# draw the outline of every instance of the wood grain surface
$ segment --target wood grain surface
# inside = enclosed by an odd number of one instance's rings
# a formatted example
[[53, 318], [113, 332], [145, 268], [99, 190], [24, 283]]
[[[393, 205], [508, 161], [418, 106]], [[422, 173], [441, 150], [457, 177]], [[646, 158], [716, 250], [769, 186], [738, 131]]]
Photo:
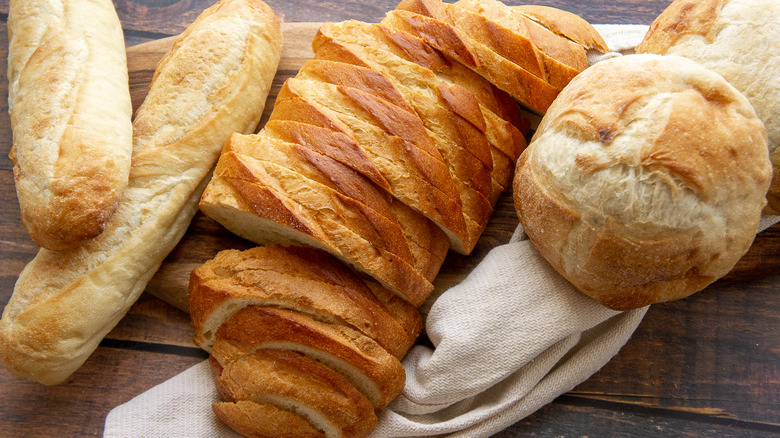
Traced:
[[[598, 373], [549, 405], [497, 435], [501, 437], [550, 436], [718, 436], [731, 437], [780, 436], [780, 335], [780, 225], [761, 233], [751, 249], [727, 278], [688, 299], [653, 306], [627, 345]], [[17, 379], [4, 370], [0, 370], [0, 437], [100, 436], [109, 410], [203, 360], [207, 356], [193, 345], [186, 309], [184, 290], [189, 271], [224, 248], [247, 248], [254, 245], [236, 237], [211, 220], [198, 213], [181, 243], [168, 257], [142, 297], [86, 363], [63, 386], [47, 387]], [[125, 31], [134, 107], [141, 103], [158, 58], [170, 42], [168, 38], [181, 32], [213, 0], [114, 0]], [[316, 27], [312, 22], [354, 19], [377, 22], [397, 1], [317, 0], [267, 1], [285, 21], [284, 59], [274, 83], [267, 113], [282, 82], [310, 55], [308, 42]], [[38, 251], [21, 224], [8, 152], [12, 142], [6, 99], [0, 99], [0, 255], [0, 305], [8, 300], [19, 272]], [[509, 192], [501, 198], [486, 232], [471, 257], [450, 254], [436, 282], [437, 293], [460, 281], [495, 246], [507, 242], [518, 224]], [[593, 23], [648, 23], [669, 4], [669, 0], [541, 0], [533, 3], [574, 11]], [[0, 58], [7, 59], [7, 36], [0, 31]], [[5, 23], [9, 0], [0, 0], [0, 18]], [[0, 94], [7, 94], [7, 79], [0, 79]]]

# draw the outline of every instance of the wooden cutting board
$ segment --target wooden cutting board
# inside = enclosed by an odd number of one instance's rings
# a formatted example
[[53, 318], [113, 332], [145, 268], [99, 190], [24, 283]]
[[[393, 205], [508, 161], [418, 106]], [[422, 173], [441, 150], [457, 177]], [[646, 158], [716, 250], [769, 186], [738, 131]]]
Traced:
[[[198, 213], [181, 242], [166, 259], [147, 287], [148, 292], [182, 310], [187, 311], [187, 286], [190, 272], [195, 267], [214, 257], [217, 252], [226, 249], [246, 249], [256, 245], [231, 234], [214, 221]], [[471, 255], [463, 256], [450, 252], [435, 282], [436, 287], [432, 298], [463, 279], [493, 247], [508, 242], [518, 223], [510, 193], [506, 192], [498, 202], [491, 221]], [[304, 62], [312, 57], [311, 42], [321, 24], [317, 23], [284, 23], [282, 27], [284, 41], [280, 63], [261, 122], [262, 126], [272, 110], [275, 98], [284, 80], [295, 75]], [[721, 282], [735, 283], [756, 279], [780, 272], [780, 223], [759, 234], [749, 252]], [[157, 64], [173, 44], [174, 38], [170, 37], [127, 48], [131, 95], [134, 109], [143, 101]], [[538, 124], [538, 116], [528, 113], [534, 127]], [[427, 304], [420, 309], [425, 314], [427, 310]]]

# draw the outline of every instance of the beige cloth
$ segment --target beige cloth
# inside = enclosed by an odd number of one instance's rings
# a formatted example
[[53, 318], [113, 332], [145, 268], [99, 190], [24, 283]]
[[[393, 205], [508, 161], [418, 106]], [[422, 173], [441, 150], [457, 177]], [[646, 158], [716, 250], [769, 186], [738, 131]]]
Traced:
[[[372, 437], [402, 437], [442, 435], [470, 437], [490, 436], [527, 416], [585, 380], [610, 360], [627, 341], [641, 321], [647, 308], [622, 313], [610, 310], [577, 292], [538, 255], [519, 227], [510, 243], [493, 249], [462, 283], [446, 291], [436, 299], [426, 318], [426, 332], [434, 347], [415, 346], [403, 361], [407, 374], [406, 387], [398, 399], [380, 413], [380, 422]], [[104, 437], [233, 437], [237, 435], [219, 422], [211, 411], [211, 403], [219, 400], [208, 364], [203, 362], [112, 410], [105, 421]], [[606, 25], [597, 27], [613, 50], [629, 50], [640, 41], [647, 26]], [[777, 222], [780, 217], [764, 217], [761, 230]], [[592, 57], [592, 62], [620, 54]]]

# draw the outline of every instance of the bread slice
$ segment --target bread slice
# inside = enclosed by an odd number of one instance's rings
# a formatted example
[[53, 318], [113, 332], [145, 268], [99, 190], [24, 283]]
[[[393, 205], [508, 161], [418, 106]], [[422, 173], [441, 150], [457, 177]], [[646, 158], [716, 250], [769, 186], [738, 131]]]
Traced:
[[346, 326], [323, 323], [296, 312], [280, 309], [251, 306], [238, 311], [219, 328], [213, 345], [212, 356], [222, 368], [242, 357], [262, 348], [297, 352], [318, 361], [341, 374], [370, 401], [375, 410], [383, 408], [401, 392], [405, 383], [405, 372], [399, 361], [371, 339]]
[[[343, 93], [341, 88], [316, 81], [306, 81], [288, 80], [280, 93], [271, 118], [298, 121], [325, 127], [351, 136], [391, 184], [391, 193], [398, 199], [440, 225], [456, 248], [465, 232], [460, 197], [444, 161], [436, 148], [423, 140], [423, 148], [419, 147], [402, 136], [392, 134], [373, 116], [381, 111], [382, 117], [391, 118], [401, 111], [398, 106], [352, 89], [349, 96]], [[385, 108], [364, 108], [372, 103]], [[360, 104], [351, 98], [360, 99]]]
[[306, 179], [311, 179], [359, 203], [364, 207], [372, 210], [381, 217], [376, 219], [387, 233], [394, 234], [393, 240], [405, 241], [412, 258], [411, 265], [429, 281], [433, 281], [443, 261], [439, 253], [433, 255], [431, 251], [441, 251], [440, 245], [431, 246], [431, 241], [435, 239], [447, 241], [446, 235], [436, 227], [427, 226], [424, 222], [430, 222], [427, 218], [414, 211], [405, 212], [404, 220], [400, 220], [395, 214], [403, 205], [386, 192], [382, 191], [360, 174], [340, 162], [311, 150], [292, 143], [288, 143], [271, 136], [264, 130], [257, 137], [257, 141], [246, 143], [257, 144], [249, 153], [252, 158], [267, 162], [272, 165], [282, 166]]
[[[416, 339], [421, 329], [421, 319], [415, 308], [409, 305], [389, 311], [358, 276], [322, 252], [307, 248], [287, 248], [279, 246], [253, 248], [245, 251], [229, 250], [222, 251], [213, 259], [193, 270], [189, 281], [190, 315], [195, 334], [194, 342], [206, 351], [211, 351], [214, 335], [219, 326], [241, 308], [251, 305], [273, 306], [299, 311], [321, 321], [347, 325], [373, 339], [395, 356], [401, 358]], [[334, 269], [341, 281], [333, 282], [333, 274], [322, 275], [324, 269]]]
[[434, 18], [404, 10], [395, 10], [388, 13], [380, 23], [388, 28], [402, 31], [416, 35], [449, 57], [465, 65], [484, 77], [499, 88], [507, 92], [529, 109], [539, 114], [543, 114], [558, 94], [559, 90], [547, 82], [500, 55], [485, 45], [471, 38], [461, 30]]
[[328, 437], [363, 437], [376, 427], [378, 421], [370, 402], [342, 376], [329, 368], [303, 355], [290, 351], [267, 349], [258, 349], [225, 365], [216, 380], [218, 392], [228, 402], [247, 400], [266, 406], [273, 406], [305, 419], [315, 429], [321, 431]]
[[[559, 9], [551, 7], [538, 5], [521, 5], [510, 7], [524, 16], [538, 23], [554, 33], [581, 45], [588, 50], [594, 50], [603, 53], [609, 52], [610, 50], [603, 38], [593, 26], [578, 15]], [[470, 2], [474, 0], [459, 0], [456, 4], [460, 5], [464, 1]]]
[[268, 163], [264, 163], [230, 151], [229, 143], [220, 159], [211, 182], [201, 199], [201, 210], [240, 236], [261, 244], [265, 243], [302, 244], [326, 250], [356, 268], [370, 275], [402, 297], [419, 307], [433, 289], [432, 285], [406, 261], [412, 253], [398, 255], [407, 242], [395, 242], [373, 225], [382, 226], [382, 219], [371, 210], [333, 190], [309, 180], [301, 180], [294, 173]]
[[[299, 151], [322, 165], [333, 166], [343, 165], [359, 173], [366, 181], [361, 182], [357, 180], [348, 181], [348, 186], [331, 180], [336, 185], [341, 185], [344, 194], [359, 200], [366, 194], [373, 198], [381, 195], [370, 193], [381, 188], [389, 190], [389, 184], [379, 171], [362, 152], [354, 141], [342, 134], [313, 125], [294, 121], [274, 119], [266, 123], [260, 135], [272, 138], [274, 142], [297, 148], [303, 147], [313, 152]], [[421, 256], [415, 255], [415, 265], [429, 281], [433, 281], [449, 249], [449, 241], [447, 235], [428, 218], [391, 195], [387, 200], [389, 207], [401, 228], [413, 253], [424, 251]], [[322, 163], [329, 159], [336, 161], [330, 164]], [[375, 182], [379, 178], [387, 187]], [[337, 176], [342, 172], [330, 173]], [[356, 183], [360, 187], [352, 187]], [[324, 183], [328, 181], [318, 180]]]
[[324, 434], [315, 428], [304, 418], [294, 413], [269, 404], [263, 404], [248, 400], [240, 400], [233, 402], [220, 402], [212, 404], [212, 410], [219, 419], [231, 428], [244, 436], [262, 438], [325, 438]]
[[[586, 48], [582, 45], [556, 33], [522, 13], [518, 9], [510, 7], [497, 0], [459, 0], [453, 8], [465, 10], [479, 15], [492, 22], [496, 23], [521, 38], [526, 39], [538, 50], [545, 70], [551, 76], [559, 76], [574, 75], [588, 67]], [[558, 11], [557, 15], [562, 15], [566, 12], [550, 8], [545, 8], [550, 11]], [[556, 73], [552, 72], [556, 70], [561, 70]]]

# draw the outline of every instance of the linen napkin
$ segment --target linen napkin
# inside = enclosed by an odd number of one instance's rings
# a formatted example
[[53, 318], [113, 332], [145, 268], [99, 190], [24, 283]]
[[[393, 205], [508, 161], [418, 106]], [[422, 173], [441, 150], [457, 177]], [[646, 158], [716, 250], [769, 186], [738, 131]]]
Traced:
[[[426, 333], [434, 347], [416, 345], [402, 361], [408, 377], [404, 391], [394, 402], [380, 413], [380, 422], [371, 437], [453, 436], [487, 437], [519, 421], [585, 380], [607, 363], [627, 341], [641, 321], [647, 308], [624, 312], [610, 310], [578, 292], [540, 257], [519, 226], [510, 242], [493, 249], [463, 282], [442, 293], [432, 305], [426, 317]], [[238, 435], [218, 421], [211, 411], [211, 403], [219, 400], [208, 363], [204, 361], [112, 410], [106, 418], [103, 437], [234, 437]], [[591, 64], [630, 51], [644, 36], [648, 26], [628, 25], [596, 25], [614, 53], [590, 56]], [[780, 221], [780, 216], [767, 216], [762, 219], [760, 231]]]

